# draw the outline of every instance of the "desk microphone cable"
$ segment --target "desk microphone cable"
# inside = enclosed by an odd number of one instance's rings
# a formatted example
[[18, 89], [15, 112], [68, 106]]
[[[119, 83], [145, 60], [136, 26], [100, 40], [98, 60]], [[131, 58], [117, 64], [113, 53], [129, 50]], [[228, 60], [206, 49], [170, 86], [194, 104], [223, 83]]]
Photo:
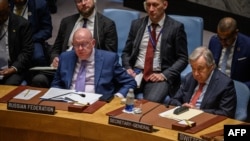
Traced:
[[147, 114], [155, 109], [161, 105], [162, 104], [159, 104], [157, 105], [148, 111], [141, 115], [140, 119], [139, 117], [139, 122], [141, 122], [142, 118]]
[[82, 93], [72, 92], [66, 92], [68, 93], [64, 93], [60, 95], [59, 95], [46, 99], [41, 99], [38, 104], [38, 105], [42, 104], [40, 103], [47, 100], [53, 100], [51, 99], [55, 98], [66, 95], [71, 94], [76, 94], [82, 96], [80, 97], [85, 97], [86, 95]]

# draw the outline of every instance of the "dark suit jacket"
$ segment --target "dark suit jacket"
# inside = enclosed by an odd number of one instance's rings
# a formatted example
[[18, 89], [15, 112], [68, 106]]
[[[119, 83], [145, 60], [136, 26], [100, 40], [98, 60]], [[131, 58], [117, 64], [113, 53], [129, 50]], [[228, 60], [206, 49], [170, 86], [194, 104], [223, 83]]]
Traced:
[[[234, 85], [234, 82], [228, 77], [220, 71], [214, 68], [214, 72], [211, 78], [201, 104], [200, 109], [206, 112], [214, 114], [221, 115], [233, 118], [235, 114], [236, 106], [236, 93]], [[169, 104], [172, 105], [179, 106], [183, 104], [184, 103], [189, 103], [192, 96], [194, 92], [195, 87], [198, 85], [197, 81], [194, 79], [192, 73], [189, 73], [185, 78], [185, 79], [180, 88], [177, 92], [175, 96], [171, 99]]]
[[[52, 35], [52, 24], [50, 12], [47, 5], [47, 1], [45, 0], [28, 0], [28, 19], [32, 26], [33, 36], [33, 41], [36, 42], [44, 43], [44, 41], [48, 40]], [[11, 7], [13, 11], [14, 5], [12, 1], [11, 0]]]
[[[238, 33], [238, 36], [236, 41], [235, 48], [232, 61], [231, 68], [231, 77], [232, 79], [237, 80], [243, 82], [248, 85], [249, 89], [250, 87], [250, 38], [247, 36], [240, 33]], [[217, 36], [213, 36], [210, 41], [209, 44], [209, 48], [213, 54], [215, 61], [216, 65], [218, 65], [220, 60], [221, 53], [223, 48], [222, 47]]]
[[[118, 91], [118, 92], [126, 96], [127, 92], [128, 92], [129, 88], [134, 88], [136, 87], [136, 83], [134, 79], [129, 75], [127, 73], [121, 66], [118, 61], [118, 55], [112, 52], [101, 50], [96, 49], [95, 52], [95, 79], [94, 77], [95, 83], [94, 81], [95, 87], [95, 92], [98, 93], [105, 95], [111, 95], [115, 93], [115, 83], [118, 83], [117, 82], [122, 85]], [[72, 82], [72, 79], [76, 65], [77, 59], [78, 59], [74, 51], [68, 51], [61, 54], [58, 68], [51, 86], [60, 88], [69, 89]]]
[[[187, 45], [186, 34], [184, 30], [184, 25], [181, 23], [174, 20], [167, 16], [166, 16], [163, 27], [162, 31], [161, 44], [160, 51], [161, 65], [162, 70], [161, 71], [165, 76], [170, 84], [175, 87], [178, 87], [180, 83], [180, 73], [184, 70], [188, 63]], [[139, 55], [140, 44], [146, 27], [148, 22], [148, 16], [140, 19], [138, 19], [132, 22], [128, 38], [124, 49], [122, 55], [122, 62], [123, 66], [127, 69], [129, 68], [133, 68], [137, 59], [138, 53]]]
[[29, 68], [31, 59], [33, 54], [33, 50], [32, 31], [31, 25], [28, 21], [21, 17], [13, 14], [11, 13], [9, 17], [8, 34], [8, 43], [9, 53], [10, 57], [9, 66], [15, 66], [13, 67], [17, 68], [18, 72], [21, 73], [25, 71]]
[[[94, 31], [94, 35], [93, 35], [96, 40], [96, 48], [110, 51], [117, 52], [117, 41], [118, 43], [116, 28], [115, 23], [111, 20], [101, 14], [97, 12], [95, 18]], [[70, 37], [70, 35], [78, 18], [79, 18], [80, 14], [75, 14], [65, 18], [61, 21], [59, 30], [54, 45], [52, 49], [51, 58], [51, 62], [53, 61], [54, 57], [56, 57], [60, 55], [60, 54], [68, 49], [68, 41]]]

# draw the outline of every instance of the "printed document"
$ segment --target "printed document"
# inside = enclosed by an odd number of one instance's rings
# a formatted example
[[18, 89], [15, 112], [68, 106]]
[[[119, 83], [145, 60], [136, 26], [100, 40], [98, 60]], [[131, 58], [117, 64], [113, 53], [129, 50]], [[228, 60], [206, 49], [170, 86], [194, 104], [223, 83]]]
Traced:
[[25, 90], [20, 93], [13, 98], [16, 99], [28, 100], [32, 98], [41, 92], [40, 90], [25, 89]]
[[92, 93], [84, 92], [77, 92], [74, 90], [66, 89], [54, 88], [50, 88], [41, 98], [41, 99], [46, 100], [51, 100], [60, 101], [71, 102], [86, 105], [90, 105], [97, 101], [103, 95], [101, 94]]
[[181, 114], [177, 115], [173, 113], [176, 108], [179, 108], [179, 106], [178, 106], [174, 108], [166, 111], [159, 114], [162, 118], [163, 117], [176, 120], [179, 121], [184, 120], [188, 120], [204, 112], [202, 110], [189, 108], [189, 110]]

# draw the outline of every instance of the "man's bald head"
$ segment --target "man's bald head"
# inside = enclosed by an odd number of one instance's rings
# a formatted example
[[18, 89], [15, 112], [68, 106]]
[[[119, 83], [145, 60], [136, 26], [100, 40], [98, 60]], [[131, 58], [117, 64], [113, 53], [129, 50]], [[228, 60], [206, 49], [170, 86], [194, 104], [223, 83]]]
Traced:
[[73, 36], [73, 40], [72, 44], [75, 50], [76, 54], [81, 60], [85, 60], [89, 58], [91, 54], [93, 49], [95, 46], [95, 39], [93, 39], [91, 32], [86, 28], [80, 28], [75, 31]]
[[77, 40], [80, 38], [88, 39], [92, 39], [93, 38], [91, 33], [89, 29], [85, 28], [80, 28], [76, 30], [73, 36], [73, 41], [74, 39]]

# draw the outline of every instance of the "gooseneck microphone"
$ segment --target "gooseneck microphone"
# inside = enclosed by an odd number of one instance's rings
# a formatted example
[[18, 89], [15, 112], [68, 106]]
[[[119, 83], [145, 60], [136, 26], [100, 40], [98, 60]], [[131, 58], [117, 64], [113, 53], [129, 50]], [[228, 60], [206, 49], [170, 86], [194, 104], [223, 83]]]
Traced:
[[157, 105], [148, 111], [142, 114], [140, 118], [139, 117], [139, 122], [141, 122], [142, 118], [147, 114], [155, 109], [161, 105], [163, 104], [157, 104]]
[[[41, 102], [45, 101], [54, 100], [52, 99], [56, 98], [70, 94], [74, 94], [78, 95], [82, 97], [83, 97], [87, 96], [83, 93], [75, 92], [69, 92], [65, 93], [62, 94], [58, 95], [57, 95], [53, 97], [51, 97], [47, 99], [41, 99], [41, 100], [38, 104], [38, 106]], [[63, 102], [63, 99], [62, 100]], [[57, 101], [58, 101], [58, 100], [57, 99]]]

